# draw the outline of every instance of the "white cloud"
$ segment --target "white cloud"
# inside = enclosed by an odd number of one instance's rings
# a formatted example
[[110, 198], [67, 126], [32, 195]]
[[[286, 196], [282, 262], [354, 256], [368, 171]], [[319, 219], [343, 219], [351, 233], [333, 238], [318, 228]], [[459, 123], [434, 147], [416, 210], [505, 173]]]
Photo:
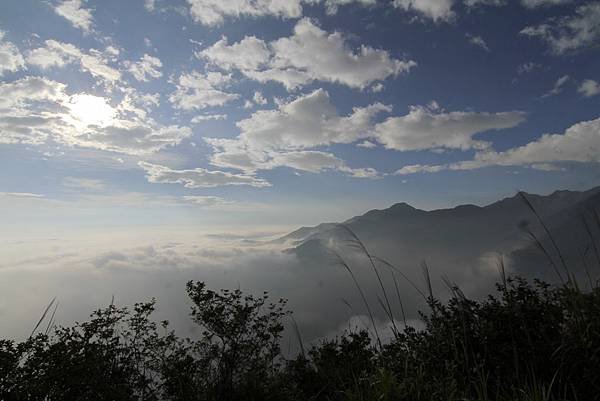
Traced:
[[25, 67], [25, 63], [23, 57], [16, 46], [12, 43], [4, 40], [5, 32], [0, 29], [0, 77], [6, 72], [14, 72], [19, 70]]
[[559, 78], [558, 78], [553, 87], [550, 91], [541, 96], [543, 97], [541, 98], [546, 98], [552, 96], [560, 94], [563, 90], [564, 85], [570, 80], [570, 79], [569, 75], [565, 75]]
[[147, 11], [151, 12], [155, 10], [156, 4], [156, 0], [145, 0], [144, 3], [144, 7]]
[[89, 54], [83, 54], [80, 61], [82, 69], [89, 72], [93, 76], [110, 82], [114, 82], [119, 80], [121, 76], [120, 72], [107, 64], [107, 60], [102, 53], [94, 49], [90, 49]]
[[564, 134], [546, 134], [534, 141], [522, 146], [503, 152], [483, 153], [477, 157], [477, 162], [484, 164], [515, 165], [529, 164], [550, 163], [562, 161], [591, 162], [600, 162], [600, 119], [576, 123], [566, 130]]
[[62, 181], [62, 186], [70, 190], [78, 191], [91, 192], [103, 191], [106, 187], [105, 182], [101, 180], [95, 179], [76, 177], [65, 177]]
[[215, 65], [227, 70], [232, 69], [238, 69], [243, 71], [250, 70], [257, 70], [266, 65], [271, 57], [271, 52], [264, 41], [253, 36], [246, 36], [239, 42], [229, 45], [227, 37], [223, 37], [208, 48], [195, 54], [200, 58], [205, 58], [209, 60]]
[[521, 3], [524, 7], [529, 8], [534, 8], [546, 6], [558, 5], [570, 3], [573, 0], [521, 0]]
[[17, 198], [41, 198], [45, 197], [45, 195], [33, 193], [19, 192], [0, 192], [0, 197]]
[[160, 93], [151, 94], [147, 93], [142, 93], [130, 87], [121, 87], [120, 90], [124, 92], [124, 96], [120, 103], [117, 106], [117, 110], [125, 116], [132, 116], [142, 121], [147, 120], [148, 113], [160, 105]]
[[256, 90], [253, 96], [253, 102], [258, 105], [265, 105], [269, 102], [268, 101], [261, 92], [257, 91]]
[[366, 140], [362, 142], [356, 145], [356, 146], [369, 149], [376, 148], [377, 146], [376, 144], [370, 141]]
[[372, 126], [371, 121], [375, 115], [383, 111], [390, 111], [389, 107], [378, 103], [362, 108], [355, 108], [349, 116], [340, 116], [330, 100], [329, 94], [325, 90], [319, 89], [309, 94], [302, 96], [274, 110], [262, 110], [255, 113], [249, 118], [236, 123], [242, 132], [238, 139], [252, 148], [265, 149], [303, 149], [336, 143], [350, 143], [367, 135]]
[[191, 130], [186, 127], [159, 125], [151, 119], [124, 119], [122, 111], [109, 104], [108, 99], [83, 93], [68, 94], [64, 84], [43, 78], [35, 77], [27, 77], [11, 83], [0, 83], [0, 108], [3, 112], [0, 116], [0, 143], [10, 144], [19, 143], [38, 145], [52, 141], [61, 144], [138, 155], [156, 152], [168, 146], [174, 146], [191, 135]]
[[589, 79], [587, 79], [582, 82], [578, 89], [578, 92], [582, 94], [583, 96], [588, 97], [596, 96], [596, 95], [600, 94], [600, 84], [596, 81]]
[[373, 93], [378, 93], [382, 92], [385, 88], [385, 87], [382, 83], [378, 83], [374, 85], [370, 88], [370, 91]]
[[[572, 0], [520, 0], [521, 4], [525, 7], [530, 9], [547, 6], [566, 4], [572, 2]], [[503, 6], [509, 3], [507, 0], [464, 0], [463, 2], [467, 7], [486, 6]]]
[[501, 152], [490, 150], [477, 153], [474, 159], [445, 165], [427, 165], [405, 166], [396, 173], [400, 174], [409, 174], [417, 172], [436, 172], [444, 170], [471, 170], [491, 166], [527, 166], [542, 170], [561, 170], [556, 164], [563, 162], [600, 163], [600, 119], [596, 119], [578, 123], [567, 129], [564, 134], [546, 134], [527, 144]]
[[507, 4], [507, 0], [464, 0], [463, 2], [465, 6], [469, 7], [484, 6], [502, 6]]
[[213, 171], [201, 168], [182, 170], [174, 170], [167, 167], [146, 162], [139, 162], [138, 165], [146, 171], [146, 176], [149, 182], [154, 183], [159, 183], [182, 184], [187, 188], [208, 188], [220, 186], [236, 185], [247, 185], [255, 187], [267, 187], [271, 185], [267, 182], [252, 175], [240, 174], [236, 174], [220, 171]]
[[526, 62], [522, 64], [520, 64], [517, 68], [517, 73], [520, 75], [530, 73], [536, 69], [542, 67], [541, 65], [530, 61], [531, 62]]
[[[363, 6], [373, 6], [377, 4], [377, 0], [229, 0], [225, 1], [219, 0], [187, 0], [189, 7], [189, 11], [194, 21], [210, 27], [222, 25], [226, 18], [255, 17], [253, 18], [269, 16], [277, 18], [287, 19], [300, 18], [303, 14], [303, 5], [324, 4], [325, 10], [328, 15], [336, 14], [339, 8], [351, 4], [357, 4]], [[145, 6], [147, 10], [153, 11], [155, 7], [155, 0], [146, 0]]]
[[373, 6], [377, 4], [377, 0], [325, 0], [325, 6], [327, 14], [332, 15], [337, 13], [340, 6], [342, 6], [350, 4], [357, 3], [363, 6]]
[[183, 74], [179, 77], [176, 91], [171, 94], [169, 98], [174, 107], [185, 110], [202, 109], [215, 106], [222, 106], [229, 102], [239, 98], [239, 94], [229, 93], [221, 90], [231, 82], [231, 75], [227, 75], [216, 72], [209, 72], [204, 74], [194, 71], [194, 72]]
[[242, 16], [259, 17], [268, 15], [283, 18], [299, 18], [302, 14], [301, 0], [230, 0], [226, 1], [218, 0], [187, 0], [193, 20], [207, 26], [216, 26], [221, 25], [226, 17], [231, 17], [238, 18]]
[[345, 166], [345, 162], [331, 153], [318, 151], [290, 151], [288, 152], [276, 152], [272, 153], [272, 158], [261, 168], [273, 168], [283, 166], [289, 167], [298, 170], [316, 173], [329, 169], [338, 169]]
[[159, 58], [144, 54], [141, 59], [137, 62], [127, 62], [126, 66], [131, 74], [139, 81], [148, 81], [152, 78], [160, 78], [162, 75], [161, 69], [163, 64]]
[[191, 136], [192, 132], [188, 127], [172, 126], [164, 126], [156, 124], [146, 124], [138, 122], [122, 121], [117, 120], [112, 125], [97, 129], [91, 129], [83, 135], [67, 138], [75, 145], [109, 151], [138, 155], [142, 155], [156, 152], [167, 147], [178, 145], [182, 140]]
[[374, 125], [373, 120], [378, 113], [392, 111], [389, 107], [378, 103], [362, 108], [355, 108], [349, 116], [340, 116], [330, 100], [327, 92], [321, 89], [279, 106], [278, 109], [256, 111], [251, 117], [236, 123], [241, 132], [236, 139], [206, 138], [206, 142], [213, 146], [212, 164], [221, 167], [237, 169], [248, 173], [285, 166], [304, 171], [315, 172], [326, 170], [335, 170], [347, 173], [355, 177], [377, 178], [380, 174], [373, 169], [351, 169], [345, 162], [329, 152], [324, 152], [315, 148], [335, 144], [347, 144], [362, 140], [357, 146], [370, 148], [376, 146], [370, 139], [376, 140], [387, 148], [402, 151], [452, 149], [488, 149], [491, 143], [473, 138], [479, 133], [515, 127], [525, 120], [525, 114], [517, 111], [496, 113], [472, 112], [444, 112], [434, 101], [427, 107], [413, 107], [407, 115], [400, 117], [390, 117], [383, 122]]
[[222, 198], [214, 196], [182, 196], [184, 201], [195, 205], [201, 207], [206, 208], [210, 208], [223, 206], [230, 205], [234, 204], [234, 202], [228, 201]]
[[520, 31], [521, 34], [531, 37], [538, 37], [547, 44], [552, 52], [559, 55], [589, 47], [595, 46], [600, 38], [600, 2], [595, 1], [577, 7], [574, 15], [561, 17], [536, 26], [529, 26]]
[[75, 27], [80, 29], [86, 33], [90, 32], [93, 22], [93, 18], [90, 10], [83, 7], [84, 0], [65, 0], [53, 9], [56, 13], [66, 19]]
[[206, 114], [204, 115], [199, 115], [195, 116], [191, 119], [191, 123], [196, 124], [206, 121], [215, 120], [226, 120], [228, 115], [224, 114]]
[[339, 143], [350, 143], [368, 136], [372, 129], [372, 120], [378, 113], [392, 110], [388, 107], [378, 103], [362, 108], [355, 108], [349, 116], [340, 116], [331, 102], [327, 92], [321, 89], [300, 97], [288, 103], [284, 103], [274, 110], [260, 110], [236, 124], [242, 133], [235, 139], [210, 138], [205, 139], [214, 149], [211, 161], [213, 165], [250, 172], [285, 166], [304, 171], [317, 172], [329, 169], [345, 172], [355, 176], [374, 175], [374, 170], [355, 170], [348, 167], [343, 160], [328, 152], [324, 152], [313, 149], [322, 146]]
[[485, 50], [485, 51], [490, 52], [490, 50], [487, 44], [484, 39], [480, 36], [472, 35], [468, 33], [467, 32], [466, 36], [469, 42], [470, 43]]
[[242, 41], [228, 46], [227, 39], [223, 38], [212, 46], [198, 53], [198, 56], [206, 59], [214, 65], [228, 70], [236, 68], [249, 78], [262, 82], [273, 81], [280, 82], [289, 89], [294, 89], [316, 80], [337, 83], [361, 89], [376, 81], [408, 72], [417, 64], [413, 61], [404, 61], [393, 59], [387, 51], [362, 45], [357, 51], [349, 47], [343, 34], [339, 32], [327, 33], [305, 17], [296, 24], [293, 35], [267, 43], [254, 37], [245, 37]]
[[109, 47], [105, 53], [92, 48], [86, 53], [81, 50], [72, 44], [50, 40], [46, 40], [43, 47], [36, 48], [30, 51], [27, 57], [27, 63], [38, 67], [44, 69], [55, 67], [60, 68], [68, 64], [79, 64], [81, 70], [89, 73], [94, 77], [99, 79], [107, 83], [113, 83], [119, 80], [121, 76], [120, 71], [108, 65], [115, 51]]
[[407, 11], [413, 11], [433, 20], [434, 22], [445, 21], [449, 21], [453, 20], [456, 14], [452, 9], [455, 0], [393, 0], [393, 6]]
[[428, 173], [433, 173], [445, 170], [447, 166], [437, 165], [429, 165], [415, 164], [413, 165], [408, 165], [403, 167], [395, 172], [394, 175], [404, 175], [427, 172]]
[[83, 53], [74, 45], [53, 40], [48, 40], [44, 42], [44, 47], [40, 47], [32, 50], [28, 53], [27, 59], [27, 63], [38, 67], [44, 69], [55, 67], [63, 67], [80, 59]]
[[375, 138], [388, 149], [393, 149], [401, 151], [429, 150], [438, 149], [483, 149], [489, 147], [490, 143], [485, 141], [474, 139], [474, 135], [488, 131], [504, 129], [515, 127], [525, 120], [525, 113], [516, 111], [495, 113], [481, 112], [466, 112], [462, 111], [446, 112], [438, 110], [437, 103], [426, 107], [412, 106], [408, 115], [400, 117], [391, 117], [375, 126]]

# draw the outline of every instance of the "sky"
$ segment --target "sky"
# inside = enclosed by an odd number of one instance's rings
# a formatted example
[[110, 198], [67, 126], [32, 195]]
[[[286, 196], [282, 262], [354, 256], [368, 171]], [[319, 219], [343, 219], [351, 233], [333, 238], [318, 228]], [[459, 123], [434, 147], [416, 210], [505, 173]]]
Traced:
[[258, 239], [280, 235], [298, 226], [345, 219], [401, 201], [426, 210], [468, 203], [485, 204], [521, 190], [546, 194], [557, 189], [586, 189], [600, 185], [600, 1], [544, 0], [5, 0], [0, 3], [0, 241], [0, 267], [62, 263], [73, 256], [96, 267], [102, 255], [115, 255], [115, 248], [135, 249], [146, 257], [172, 242], [189, 246], [193, 241], [246, 235]]

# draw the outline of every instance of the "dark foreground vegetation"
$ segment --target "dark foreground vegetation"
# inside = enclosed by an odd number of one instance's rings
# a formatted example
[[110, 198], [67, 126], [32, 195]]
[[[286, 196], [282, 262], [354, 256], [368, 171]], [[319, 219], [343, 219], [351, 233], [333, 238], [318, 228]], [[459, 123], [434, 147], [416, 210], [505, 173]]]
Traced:
[[[306, 349], [297, 326], [293, 323], [298, 340], [298, 356], [285, 358], [280, 348], [285, 322], [294, 322], [284, 300], [271, 301], [267, 293], [257, 296], [247, 295], [238, 290], [211, 291], [201, 282], [188, 282], [187, 291], [192, 303], [191, 319], [199, 325], [199, 334], [193, 339], [179, 338], [165, 322], [156, 323], [152, 316], [156, 302], [136, 304], [132, 309], [111, 306], [94, 312], [89, 321], [70, 327], [53, 328], [52, 303], [47, 309], [28, 340], [21, 342], [0, 339], [0, 400], [333, 400], [398, 400], [415, 401], [490, 400], [539, 401], [562, 400], [600, 401], [600, 281], [595, 281], [586, 269], [586, 284], [580, 286], [565, 264], [549, 230], [543, 226], [549, 237], [542, 241], [528, 231], [556, 271], [561, 285], [552, 285], [536, 280], [531, 282], [517, 276], [507, 277], [502, 266], [495, 293], [482, 300], [468, 299], [458, 287], [445, 280], [451, 296], [445, 303], [434, 297], [426, 269], [427, 291], [420, 291], [430, 308], [421, 314], [424, 329], [392, 323], [394, 338], [382, 343], [374, 323], [365, 331], [347, 332]], [[366, 254], [381, 285], [380, 306], [394, 323], [389, 300], [376, 266], [387, 263], [371, 255], [350, 229], [346, 229], [357, 248]], [[372, 323], [372, 309], [348, 265], [337, 255], [341, 264], [347, 269], [361, 295]], [[600, 267], [600, 254], [590, 233], [591, 244]], [[553, 249], [559, 258], [550, 256]]]
[[180, 338], [168, 329], [167, 323], [155, 324], [151, 318], [155, 303], [136, 304], [132, 311], [112, 305], [95, 313], [88, 322], [33, 335], [25, 342], [0, 341], [0, 400], [11, 400], [596, 400], [600, 399], [600, 288], [583, 291], [572, 284], [554, 287], [541, 282], [529, 283], [515, 276], [497, 284], [498, 293], [481, 302], [466, 299], [456, 287], [449, 302], [443, 303], [433, 298], [429, 298], [430, 312], [423, 316], [425, 330], [409, 328], [398, 332], [392, 341], [381, 346], [371, 340], [367, 332], [347, 333], [301, 352], [293, 359], [283, 359], [279, 344], [286, 315], [285, 300], [269, 303], [267, 294], [257, 297], [245, 295], [238, 290], [213, 292], [199, 282], [188, 282], [187, 291], [193, 303], [191, 318], [202, 327], [202, 334], [194, 340]]

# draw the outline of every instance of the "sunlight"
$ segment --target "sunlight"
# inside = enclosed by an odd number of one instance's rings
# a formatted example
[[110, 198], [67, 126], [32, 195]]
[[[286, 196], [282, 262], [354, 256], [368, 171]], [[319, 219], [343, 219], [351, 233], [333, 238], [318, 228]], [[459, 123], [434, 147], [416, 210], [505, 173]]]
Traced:
[[72, 96], [66, 106], [69, 108], [71, 116], [78, 122], [86, 126], [93, 125], [105, 126], [110, 124], [114, 119], [116, 115], [116, 110], [112, 107], [111, 107], [106, 98], [85, 94], [77, 94]]

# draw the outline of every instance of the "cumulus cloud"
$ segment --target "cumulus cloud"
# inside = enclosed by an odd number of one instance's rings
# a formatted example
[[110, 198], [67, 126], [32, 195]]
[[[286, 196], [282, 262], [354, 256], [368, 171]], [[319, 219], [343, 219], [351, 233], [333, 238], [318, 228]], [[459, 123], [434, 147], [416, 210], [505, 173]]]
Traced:
[[282, 83], [287, 89], [294, 89], [316, 80], [337, 83], [361, 89], [376, 81], [408, 72], [417, 64], [413, 61], [403, 61], [392, 58], [387, 51], [366, 46], [355, 49], [350, 48], [343, 34], [339, 32], [328, 33], [313, 23], [310, 19], [304, 18], [297, 23], [291, 36], [283, 37], [268, 43], [251, 36], [231, 45], [223, 38], [208, 48], [196, 54], [214, 65], [228, 70], [237, 69], [250, 78], [261, 82], [274, 81]]
[[539, 38], [547, 44], [552, 52], [559, 55], [590, 47], [595, 46], [600, 38], [600, 2], [595, 1], [579, 6], [575, 10], [574, 15], [561, 17], [541, 24], [525, 27], [520, 33], [527, 36]]
[[450, 21], [454, 19], [456, 14], [452, 9], [455, 0], [394, 0], [393, 5], [394, 7], [408, 11], [416, 12], [424, 17], [432, 19], [435, 22], [446, 21]]
[[[226, 18], [257, 17], [263, 17], [268, 16], [285, 19], [301, 18], [303, 11], [303, 4], [312, 4], [323, 3], [327, 14], [331, 15], [337, 13], [339, 7], [355, 3], [364, 6], [372, 6], [376, 4], [376, 0], [265, 0], [231, 0], [227, 1], [213, 0], [187, 0], [189, 7], [190, 14], [195, 22], [208, 26], [217, 26], [222, 25]], [[146, 0], [146, 9], [150, 11], [154, 10], [154, 1]]]
[[176, 86], [176, 91], [171, 94], [169, 98], [174, 107], [185, 110], [202, 109], [215, 106], [222, 106], [240, 97], [238, 94], [226, 92], [222, 89], [231, 83], [232, 77], [218, 72], [209, 72], [204, 74], [199, 72], [194, 72], [183, 74], [179, 77]]
[[239, 185], [247, 185], [255, 187], [267, 187], [271, 185], [266, 181], [247, 174], [236, 174], [220, 171], [213, 171], [201, 168], [182, 170], [174, 170], [167, 167], [146, 162], [139, 162], [138, 165], [146, 171], [146, 176], [149, 182], [156, 183], [182, 184], [187, 188], [208, 188], [220, 186]]
[[148, 119], [148, 113], [160, 105], [160, 94], [156, 93], [152, 94], [148, 93], [142, 93], [130, 87], [121, 87], [119, 88], [123, 93], [123, 97], [120, 103], [118, 104], [117, 109], [123, 116], [136, 118], [139, 120], [144, 121]]
[[596, 95], [600, 94], [600, 83], [594, 80], [588, 79], [582, 82], [578, 89], [578, 92], [582, 94], [583, 96], [588, 97], [596, 96]]
[[25, 67], [24, 59], [17, 47], [13, 43], [4, 40], [5, 35], [6, 35], [4, 31], [0, 30], [0, 77], [7, 72], [14, 72], [19, 70]]
[[409, 114], [401, 117], [391, 117], [375, 126], [375, 138], [388, 149], [403, 151], [442, 149], [484, 149], [490, 146], [490, 142], [474, 139], [474, 135], [492, 130], [500, 130], [514, 127], [525, 121], [525, 113], [517, 111], [503, 112], [496, 113], [464, 111], [444, 112], [435, 102], [431, 105], [426, 107], [418, 106], [411, 107]]
[[351, 170], [342, 160], [327, 152], [312, 150], [316, 147], [339, 143], [351, 143], [361, 138], [367, 137], [372, 128], [372, 120], [379, 113], [392, 111], [389, 107], [378, 103], [362, 108], [355, 108], [350, 115], [340, 116], [331, 101], [328, 92], [320, 89], [306, 95], [300, 96], [288, 103], [284, 103], [274, 110], [263, 110], [253, 113], [249, 118], [239, 121], [237, 125], [241, 132], [236, 139], [210, 138], [204, 139], [215, 149], [211, 158], [212, 164], [222, 167], [233, 168], [249, 172], [283, 166], [287, 166], [300, 170], [316, 172], [328, 169], [334, 169], [347, 172], [354, 176], [366, 176], [370, 173]]
[[36, 48], [29, 52], [27, 58], [27, 63], [43, 69], [54, 68], [52, 67], [60, 68], [70, 64], [78, 64], [81, 70], [89, 73], [94, 77], [108, 84], [118, 81], [121, 77], [119, 70], [109, 65], [111, 59], [114, 55], [112, 49], [108, 48], [103, 52], [95, 49], [91, 49], [87, 52], [82, 51], [77, 47], [71, 44], [52, 40], [46, 40], [43, 47]]
[[75, 27], [80, 29], [85, 33], [90, 33], [93, 22], [92, 12], [88, 9], [83, 7], [85, 0], [64, 0], [55, 7], [54, 10], [57, 14], [66, 19]]
[[3, 112], [0, 116], [0, 129], [3, 134], [0, 138], [0, 143], [20, 143], [38, 145], [51, 141], [67, 145], [138, 155], [152, 153], [169, 146], [174, 146], [191, 135], [191, 130], [186, 127], [159, 125], [151, 119], [144, 121], [138, 118], [123, 119], [118, 109], [109, 104], [106, 98], [83, 93], [69, 94], [64, 84], [44, 78], [34, 77], [26, 77], [10, 83], [0, 83], [0, 108]]
[[162, 75], [161, 69], [163, 64], [159, 58], [144, 54], [141, 59], [137, 62], [126, 62], [126, 66], [131, 74], [139, 81], [148, 81], [152, 78], [160, 78]]
[[230, 1], [212, 0], [187, 0], [190, 10], [190, 14], [193, 20], [207, 26], [214, 26], [221, 25], [226, 17], [233, 17], [238, 18], [242, 16], [260, 17], [268, 15], [283, 18], [297, 18], [301, 16], [302, 12], [301, 0], [257, 0], [253, 1], [249, 0], [234, 0]]
[[257, 111], [248, 118], [236, 123], [241, 132], [235, 139], [217, 138], [204, 138], [213, 148], [211, 163], [216, 166], [236, 169], [250, 173], [284, 166], [303, 171], [316, 172], [327, 170], [336, 170], [358, 178], [377, 178], [382, 175], [372, 168], [353, 169], [335, 155], [316, 148], [336, 144], [346, 144], [361, 141], [357, 146], [368, 148], [377, 146], [374, 141], [381, 143], [388, 149], [403, 151], [454, 149], [487, 149], [492, 145], [488, 142], [474, 138], [478, 134], [493, 130], [500, 130], [514, 127], [525, 121], [525, 113], [516, 111], [494, 113], [457, 111], [449, 112], [440, 109], [436, 102], [424, 107], [412, 107], [408, 115], [400, 117], [389, 117], [381, 123], [374, 123], [375, 117], [382, 112], [391, 112], [391, 107], [378, 103], [362, 108], [355, 108], [350, 115], [340, 116], [331, 102], [327, 92], [320, 89], [309, 94], [301, 96], [272, 110]]
[[253, 102], [258, 105], [265, 105], [269, 102], [268, 101], [260, 91], [255, 91], [254, 95], [253, 96]]
[[248, 70], [256, 70], [267, 64], [272, 52], [264, 41], [253, 36], [246, 36], [239, 42], [229, 45], [227, 37], [225, 36], [208, 48], [196, 53], [196, 57], [205, 58], [224, 69], [238, 69], [243, 71]]
[[436, 172], [444, 170], [471, 170], [491, 166], [527, 166], [543, 170], [558, 169], [557, 163], [567, 162], [596, 163], [600, 162], [600, 119], [596, 119], [578, 123], [567, 129], [564, 134], [545, 134], [538, 139], [524, 145], [501, 152], [490, 150], [477, 153], [474, 159], [445, 165], [423, 165], [405, 166], [396, 173], [400, 174], [409, 174], [419, 172]]

